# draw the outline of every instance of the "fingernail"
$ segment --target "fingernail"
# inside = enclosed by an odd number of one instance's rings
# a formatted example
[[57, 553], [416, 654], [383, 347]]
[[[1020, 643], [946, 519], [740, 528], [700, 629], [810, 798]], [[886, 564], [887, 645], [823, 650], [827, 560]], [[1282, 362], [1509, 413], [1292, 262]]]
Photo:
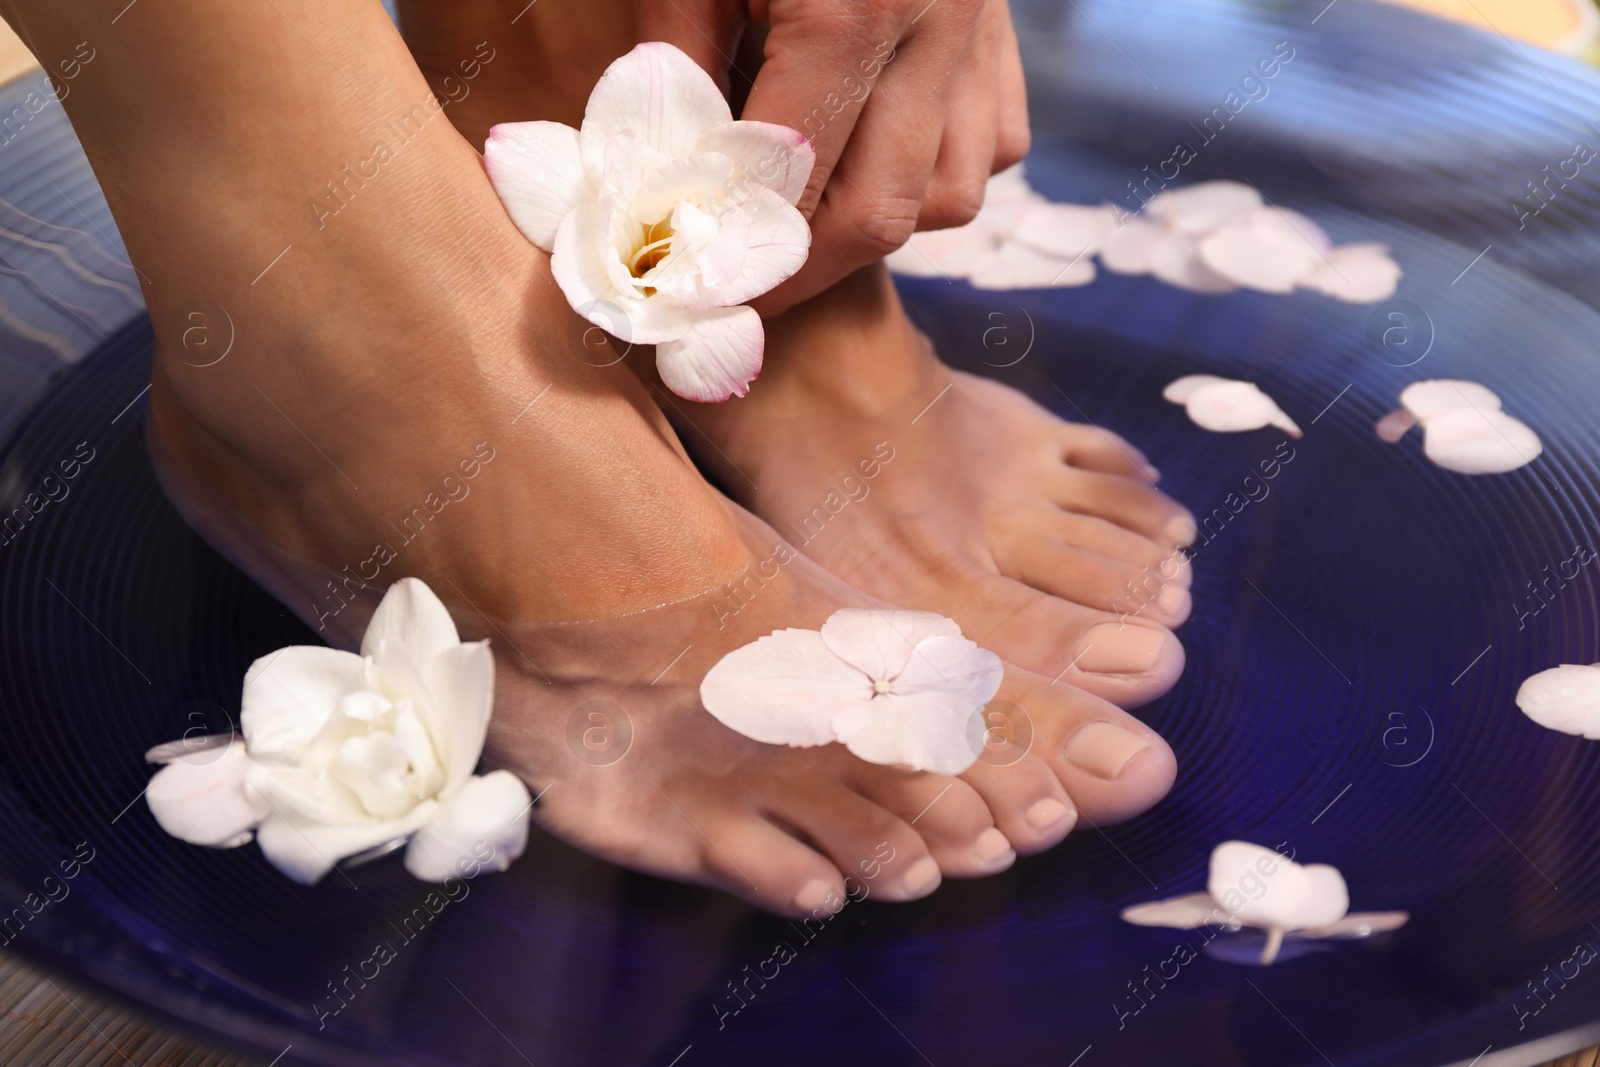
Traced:
[[1035, 802], [1025, 813], [1025, 820], [1030, 827], [1036, 831], [1042, 832], [1056, 826], [1072, 812], [1067, 805], [1054, 798], [1046, 798]]
[[1147, 480], [1153, 482], [1159, 482], [1161, 475], [1159, 469], [1152, 465], [1145, 465], [1143, 472]]
[[1185, 546], [1192, 545], [1197, 536], [1197, 528], [1193, 519], [1185, 515], [1172, 519], [1163, 529], [1163, 537], [1169, 543], [1179, 546]]
[[1153, 671], [1172, 639], [1166, 631], [1139, 625], [1104, 623], [1089, 629], [1080, 644], [1074, 662], [1078, 670], [1092, 673], [1113, 674], [1143, 674]]
[[825, 880], [818, 879], [808, 882], [794, 897], [794, 907], [796, 911], [812, 912], [824, 906], [829, 896], [836, 893], [835, 887]]
[[1114, 781], [1131, 759], [1149, 747], [1149, 743], [1137, 735], [1106, 722], [1092, 722], [1079, 729], [1067, 742], [1063, 753], [1067, 761], [1082, 771], [1108, 781]]
[[1158, 594], [1156, 600], [1159, 609], [1168, 616], [1177, 616], [1183, 613], [1189, 606], [1191, 602], [1190, 592], [1180, 586], [1170, 585], [1162, 588]]
[[902, 889], [906, 899], [915, 899], [925, 896], [933, 891], [940, 882], [940, 871], [935, 861], [930, 857], [924, 857], [910, 867], [902, 880]]
[[975, 845], [976, 853], [980, 862], [989, 866], [1013, 851], [1010, 842], [998, 829], [992, 827], [985, 830], [978, 838]]

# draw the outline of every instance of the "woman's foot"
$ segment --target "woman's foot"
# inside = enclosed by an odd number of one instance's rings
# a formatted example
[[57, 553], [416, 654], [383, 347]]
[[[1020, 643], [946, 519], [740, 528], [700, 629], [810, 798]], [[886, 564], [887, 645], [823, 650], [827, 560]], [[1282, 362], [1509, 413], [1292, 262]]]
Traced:
[[656, 390], [696, 457], [726, 490], [863, 595], [952, 616], [970, 637], [1023, 668], [1076, 685], [1126, 707], [1147, 701], [1170, 689], [1184, 666], [1182, 647], [1170, 631], [1190, 615], [1190, 567], [1181, 549], [1195, 534], [1188, 511], [1154, 488], [1155, 471], [1134, 447], [1107, 431], [1065, 422], [1007, 386], [946, 368], [905, 316], [886, 271], [873, 267], [768, 324], [764, 371], [747, 397], [716, 405], [692, 404]]

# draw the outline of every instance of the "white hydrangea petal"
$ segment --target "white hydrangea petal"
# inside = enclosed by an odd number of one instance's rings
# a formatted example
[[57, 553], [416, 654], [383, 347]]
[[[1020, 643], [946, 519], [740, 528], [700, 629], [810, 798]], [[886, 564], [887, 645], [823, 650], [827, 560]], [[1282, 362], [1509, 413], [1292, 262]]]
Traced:
[[1150, 268], [1151, 274], [1159, 280], [1186, 290], [1211, 295], [1221, 295], [1235, 291], [1237, 287], [1234, 281], [1213, 269], [1201, 256], [1196, 238], [1183, 233], [1168, 233], [1153, 251]]
[[1445, 469], [1464, 474], [1506, 473], [1530, 463], [1542, 453], [1542, 443], [1536, 433], [1525, 424], [1501, 411], [1458, 410], [1424, 420], [1424, 451], [1428, 458]]
[[969, 281], [975, 288], [995, 291], [1079, 286], [1091, 283], [1097, 275], [1092, 256], [1084, 253], [1064, 258], [1012, 240], [1003, 245], [994, 257], [970, 274]]
[[1294, 437], [1302, 436], [1299, 428], [1276, 403], [1253, 383], [1240, 381], [1227, 381], [1206, 385], [1191, 392], [1184, 405], [1192, 421], [1202, 428], [1216, 432], [1239, 432], [1257, 429], [1270, 425], [1278, 427]]
[[444, 769], [447, 795], [470, 778], [480, 758], [493, 708], [494, 694], [494, 661], [488, 640], [458, 645], [443, 651], [423, 666], [423, 673], [432, 698], [420, 711]]
[[1144, 212], [1152, 218], [1164, 221], [1172, 230], [1191, 235], [1205, 234], [1246, 215], [1264, 204], [1260, 194], [1251, 185], [1230, 181], [1211, 181], [1159, 193], [1145, 206]]
[[996, 695], [1003, 680], [1004, 666], [998, 655], [959, 635], [941, 634], [919, 640], [911, 656], [892, 683], [894, 694], [901, 695], [932, 691], [949, 692], [962, 698], [969, 707], [969, 716], [985, 706]]
[[807, 748], [835, 741], [833, 722], [835, 714], [844, 707], [869, 701], [872, 695], [871, 681], [860, 671], [841, 660], [830, 651], [818, 631], [785, 628], [727, 653], [707, 674], [699, 687], [702, 704], [710, 714], [737, 733], [765, 743]]
[[1400, 393], [1400, 403], [1419, 419], [1424, 421], [1443, 414], [1468, 409], [1487, 412], [1501, 410], [1501, 398], [1491, 390], [1479, 383], [1465, 380], [1445, 379], [1432, 379], [1412, 383]]
[[656, 343], [656, 366], [664, 384], [680, 397], [697, 402], [719, 402], [733, 395], [744, 396], [761, 369], [764, 347], [764, 332], [760, 317], [753, 309], [742, 305], [683, 313], [688, 323], [687, 329], [677, 338]]
[[1375, 425], [1375, 431], [1380, 439], [1391, 444], [1398, 442], [1414, 427], [1418, 424], [1415, 416], [1409, 411], [1403, 408], [1391, 412], [1382, 417]]
[[1410, 914], [1403, 911], [1350, 913], [1328, 925], [1303, 929], [1294, 933], [1297, 937], [1311, 939], [1359, 939], [1398, 929], [1409, 921]]
[[1230, 919], [1210, 893], [1200, 892], [1131, 906], [1122, 910], [1121, 919], [1134, 925], [1183, 929], [1194, 929], [1208, 924], [1225, 925]]
[[991, 176], [986, 183], [985, 204], [996, 203], [1011, 203], [1028, 202], [1038, 196], [1026, 179], [1023, 163], [1019, 162]]
[[593, 197], [593, 181], [586, 172], [579, 149], [579, 131], [555, 122], [536, 121], [499, 124], [491, 128], [484, 147], [484, 167], [498, 196], [512, 221], [533, 244], [547, 252], [552, 250], [558, 226], [566, 214]]
[[1268, 849], [1250, 843], [1234, 841], [1221, 844], [1212, 853], [1208, 886], [1209, 893], [1226, 910], [1238, 904], [1232, 915], [1238, 922], [1286, 931], [1332, 924], [1348, 911], [1348, 895], [1343, 878], [1336, 869], [1326, 865], [1302, 866]]
[[1311, 237], [1303, 233], [1279, 211], [1268, 208], [1256, 211], [1203, 237], [1199, 242], [1199, 255], [1212, 270], [1236, 284], [1261, 291], [1280, 294], [1292, 292], [1324, 259]]
[[961, 637], [959, 626], [952, 620], [936, 613], [896, 609], [870, 609], [848, 608], [834, 611], [821, 627], [821, 638], [828, 649], [841, 660], [875, 681], [893, 680], [905, 669], [918, 645], [929, 638], [944, 636]]
[[[1289, 930], [1326, 927], [1339, 921], [1348, 912], [1349, 902], [1347, 885], [1340, 872], [1334, 867], [1324, 864], [1304, 865], [1299, 898], [1295, 906], [1295, 922], [1283, 928]], [[1268, 898], [1272, 893], [1269, 882]]]
[[625, 131], [634, 133], [653, 148], [677, 159], [691, 154], [699, 138], [711, 129], [732, 122], [731, 110], [709, 75], [677, 47], [659, 42], [642, 43], [607, 67], [588, 100], [581, 130], [584, 153], [590, 157], [593, 145], [606, 143]]
[[844, 706], [832, 717], [835, 734], [855, 756], [874, 764], [906, 766], [916, 770], [951, 775], [961, 774], [976, 762], [979, 752], [970, 742], [968, 726], [977, 709], [967, 699], [956, 693], [928, 690], [908, 695], [886, 694]]
[[248, 782], [252, 763], [242, 742], [235, 742], [222, 749], [211, 749], [173, 759], [152, 777], [144, 796], [156, 821], [166, 833], [192, 844], [214, 847], [241, 843], [245, 836], [272, 811], [268, 803]]
[[330, 824], [299, 820], [274, 812], [256, 830], [256, 839], [264, 856], [282, 873], [300, 884], [311, 885], [321, 880], [340, 860], [369, 850], [384, 843], [408, 836], [432, 817], [438, 804], [430, 800], [421, 803], [403, 818], [340, 824]]
[[240, 728], [253, 758], [298, 759], [323, 727], [343, 697], [366, 687], [366, 664], [360, 655], [319, 646], [292, 646], [255, 660], [245, 676], [241, 700]]
[[1591, 739], [1600, 739], [1600, 664], [1590, 665], [1566, 664], [1534, 674], [1522, 683], [1515, 698], [1517, 705], [1529, 719], [1546, 728]]
[[999, 254], [999, 241], [992, 229], [975, 222], [962, 227], [913, 234], [905, 244], [887, 257], [885, 261], [894, 273], [917, 277], [965, 278], [984, 269]]
[[742, 203], [751, 183], [774, 192], [792, 206], [799, 202], [807, 186], [815, 161], [815, 152], [809, 140], [797, 130], [776, 124], [741, 119], [712, 128], [700, 137], [695, 146], [695, 153], [713, 152], [729, 158], [733, 163], [733, 188], [729, 198], [735, 204]]
[[1387, 245], [1362, 243], [1336, 247], [1327, 252], [1327, 261], [1319, 263], [1302, 281], [1302, 285], [1328, 296], [1351, 303], [1373, 303], [1389, 299], [1396, 291], [1403, 271], [1389, 255]]
[[459, 634], [449, 611], [426, 583], [413, 577], [399, 579], [389, 587], [368, 625], [361, 646], [361, 656], [376, 656], [387, 642], [404, 646], [416, 662], [424, 662], [441, 652], [460, 643]]
[[1183, 404], [1199, 389], [1214, 385], [1231, 384], [1234, 380], [1207, 374], [1196, 374], [1181, 377], [1168, 385], [1163, 391], [1163, 398], [1174, 403]]
[[1082, 258], [1086, 261], [1091, 254], [1102, 248], [1118, 229], [1116, 220], [1109, 208], [1103, 205], [1085, 205], [1042, 201], [1024, 206], [1018, 214], [1010, 239], [1041, 253], [1066, 261]]
[[470, 779], [458, 793], [438, 806], [431, 817], [412, 837], [405, 856], [406, 871], [426, 882], [443, 883], [447, 878], [463, 878], [466, 872], [488, 868], [503, 872], [525, 849], [528, 837], [531, 797], [525, 784], [509, 771], [501, 770]]
[[1100, 252], [1100, 261], [1105, 268], [1117, 273], [1136, 275], [1151, 273], [1157, 254], [1163, 250], [1169, 234], [1166, 228], [1158, 222], [1140, 217], [1122, 219], [1122, 225], [1107, 238]]

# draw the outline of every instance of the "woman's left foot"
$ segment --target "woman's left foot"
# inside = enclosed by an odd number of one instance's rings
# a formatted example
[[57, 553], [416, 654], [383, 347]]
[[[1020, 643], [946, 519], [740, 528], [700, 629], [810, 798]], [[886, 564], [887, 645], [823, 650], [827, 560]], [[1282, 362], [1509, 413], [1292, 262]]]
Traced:
[[1077, 686], [1126, 707], [1148, 702], [1171, 688], [1184, 666], [1183, 648], [1171, 631], [1190, 615], [1190, 566], [1182, 550], [1196, 531], [1189, 512], [1153, 487], [1158, 475], [1137, 449], [1109, 431], [1065, 422], [1010, 387], [945, 367], [905, 315], [885, 269], [866, 268], [823, 295], [768, 323], [765, 368], [747, 397], [718, 404], [692, 404], [656, 387], [655, 395], [698, 460], [725, 489], [812, 557], [866, 595], [951, 616], [976, 641], [1030, 671]]

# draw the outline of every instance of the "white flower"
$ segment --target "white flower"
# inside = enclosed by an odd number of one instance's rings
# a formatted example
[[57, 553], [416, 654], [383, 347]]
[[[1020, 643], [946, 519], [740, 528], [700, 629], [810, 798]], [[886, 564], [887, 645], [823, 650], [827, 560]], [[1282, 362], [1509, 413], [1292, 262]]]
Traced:
[[324, 647], [302, 646], [285, 648], [253, 663], [244, 681], [241, 716], [242, 742], [224, 736], [158, 746], [146, 758], [167, 765], [152, 778], [146, 797], [163, 830], [193, 844], [228, 847], [249, 841], [252, 829], [267, 859], [298, 883], [316, 883], [341, 859], [410, 837], [405, 866], [414, 876], [436, 882], [458, 873], [488, 846], [502, 871], [526, 846], [530, 803], [526, 786], [507, 770], [474, 777], [493, 703], [494, 664], [487, 642], [462, 643], [446, 608], [423, 582], [408, 577], [391, 586], [369, 624], [359, 655]]
[[668, 388], [690, 400], [717, 401], [745, 393], [761, 367], [765, 336], [758, 313], [742, 305], [793, 275], [807, 258], [811, 231], [795, 206], [804, 191], [815, 158], [807, 138], [788, 127], [734, 119], [710, 76], [679, 49], [663, 43], [643, 43], [610, 65], [589, 97], [581, 130], [543, 121], [496, 125], [485, 144], [485, 168], [511, 219], [535, 245], [552, 253], [552, 274], [576, 312], [626, 342], [656, 345], [657, 368]]
[[1547, 728], [1591, 739], [1600, 739], [1600, 664], [1590, 665], [1565, 664], [1533, 675], [1521, 685], [1516, 696], [1516, 704], [1534, 722]]
[[1114, 232], [1115, 218], [1109, 208], [1051, 202], [1028, 187], [1020, 163], [990, 178], [983, 206], [973, 221], [959, 228], [913, 234], [907, 244], [886, 259], [891, 269], [900, 274], [925, 277], [966, 278], [975, 288], [999, 290], [1079, 286], [1092, 282], [1097, 277], [1092, 256]]
[[1170, 402], [1184, 405], [1192, 421], [1201, 427], [1216, 432], [1237, 432], [1257, 429], [1270, 425], [1277, 427], [1296, 439], [1303, 435], [1298, 426], [1273, 400], [1253, 383], [1203, 374], [1184, 376], [1170, 383], [1163, 391], [1163, 397]]
[[774, 632], [723, 656], [700, 685], [702, 703], [715, 718], [739, 733], [764, 743], [811, 747], [838, 741], [863, 760], [958, 775], [974, 763], [980, 751], [968, 738], [975, 717], [999, 689], [1003, 667], [998, 657], [963, 637], [956, 622], [933, 613], [897, 610], [845, 609], [834, 612], [818, 631], [791, 628]]
[[1461, 380], [1439, 379], [1413, 383], [1400, 394], [1401, 408], [1383, 417], [1375, 427], [1380, 438], [1392, 444], [1419, 423], [1424, 429], [1424, 452], [1431, 461], [1448, 470], [1466, 474], [1503, 473], [1529, 464], [1542, 453], [1542, 442], [1530, 427], [1502, 411], [1500, 397], [1479, 383]]
[[1304, 939], [1359, 938], [1401, 927], [1409, 918], [1406, 912], [1348, 913], [1348, 891], [1342, 875], [1333, 867], [1320, 864], [1300, 865], [1271, 850], [1247, 842], [1230, 841], [1215, 847], [1211, 857], [1208, 891], [1132, 906], [1122, 911], [1122, 919], [1136, 925], [1191, 929], [1211, 924], [1234, 929], [1249, 926], [1266, 930], [1269, 937], [1259, 962], [1264, 965], [1274, 962], [1286, 934]]

